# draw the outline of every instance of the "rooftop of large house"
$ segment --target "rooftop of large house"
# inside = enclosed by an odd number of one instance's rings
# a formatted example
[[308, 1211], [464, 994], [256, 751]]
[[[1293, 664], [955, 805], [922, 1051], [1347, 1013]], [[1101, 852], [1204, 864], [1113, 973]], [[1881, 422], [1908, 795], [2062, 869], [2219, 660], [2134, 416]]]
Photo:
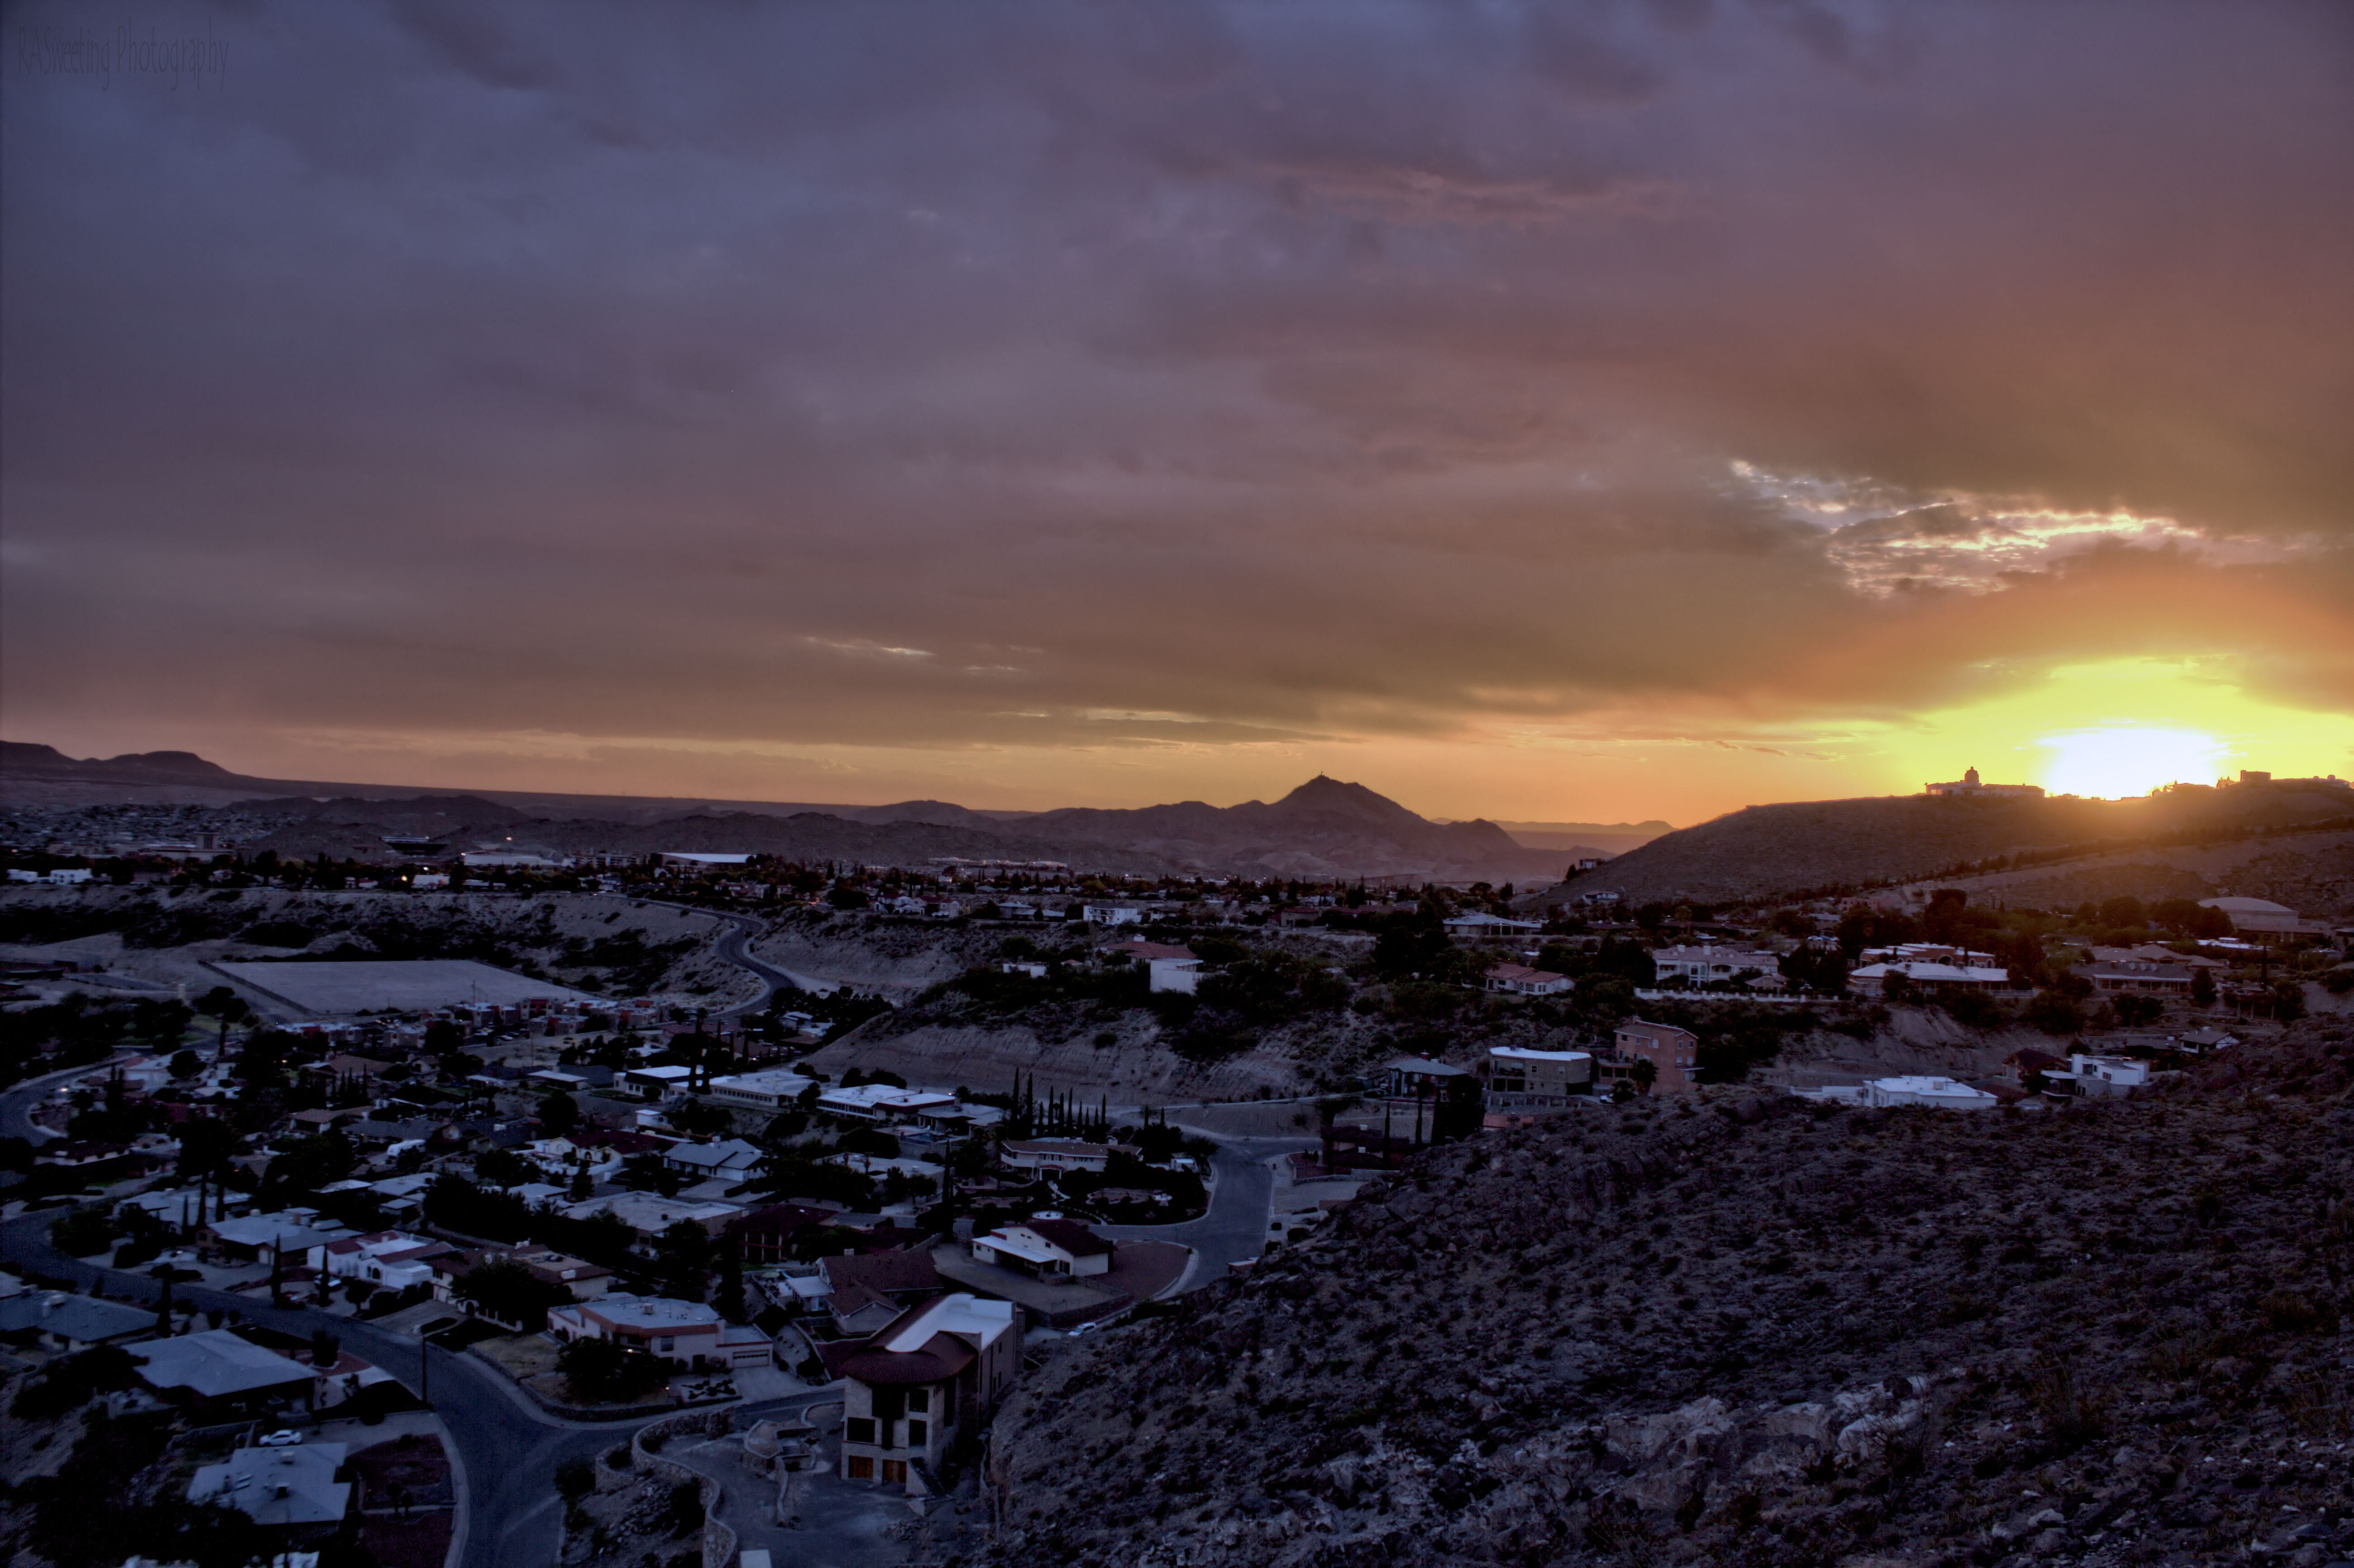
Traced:
[[1097, 1235], [1082, 1223], [1059, 1218], [1034, 1217], [1027, 1221], [996, 1228], [980, 1241], [990, 1248], [1037, 1265], [1057, 1261], [1059, 1256], [1082, 1257], [1113, 1253], [1115, 1244]]
[[1491, 1060], [1544, 1062], [1564, 1062], [1591, 1059], [1591, 1053], [1581, 1051], [1548, 1051], [1524, 1047], [1505, 1046], [1490, 1048], [1489, 1054]]
[[332, 1523], [343, 1520], [349, 1507], [352, 1485], [334, 1479], [345, 1460], [347, 1446], [338, 1443], [315, 1443], [280, 1447], [249, 1447], [233, 1450], [225, 1463], [198, 1467], [188, 1486], [186, 1499], [195, 1505], [232, 1507], [260, 1524], [280, 1526]]
[[610, 1293], [595, 1300], [568, 1309], [578, 1313], [591, 1313], [610, 1324], [653, 1332], [703, 1328], [717, 1323], [720, 1314], [708, 1304], [667, 1298], [638, 1296], [626, 1293]]
[[1014, 1328], [1014, 1305], [958, 1293], [937, 1298], [911, 1308], [863, 1343], [826, 1356], [831, 1369], [873, 1385], [915, 1385], [941, 1382], [955, 1376], [977, 1358], [977, 1347], [986, 1347]]
[[837, 1291], [854, 1285], [884, 1294], [938, 1289], [940, 1281], [929, 1250], [917, 1247], [861, 1254], [844, 1254], [821, 1260], [820, 1268], [830, 1286]]
[[716, 1076], [710, 1081], [713, 1093], [732, 1092], [764, 1097], [794, 1098], [816, 1084], [816, 1080], [792, 1068], [772, 1068], [743, 1074]]
[[1119, 944], [1108, 949], [1108, 954], [1123, 954], [1134, 959], [1147, 961], [1154, 959], [1193, 959], [1195, 956], [1190, 948], [1181, 945], [1161, 944], [1140, 940]]
[[886, 1084], [870, 1084], [822, 1090], [819, 1102], [826, 1107], [876, 1110], [885, 1109], [909, 1112], [958, 1103], [952, 1094], [903, 1087]]
[[608, 1211], [633, 1229], [647, 1234], [654, 1234], [684, 1219], [707, 1226], [742, 1213], [739, 1206], [726, 1203], [684, 1202], [643, 1192], [622, 1192], [592, 1199], [564, 1209], [567, 1218], [587, 1219]]
[[0, 1299], [0, 1333], [35, 1330], [77, 1343], [86, 1344], [129, 1336], [155, 1326], [155, 1311], [96, 1298], [55, 1291], [26, 1291]]
[[184, 1388], [206, 1398], [225, 1397], [310, 1380], [313, 1369], [253, 1343], [227, 1330], [215, 1330], [135, 1343], [124, 1347], [132, 1356], [144, 1363], [139, 1376], [154, 1388]]

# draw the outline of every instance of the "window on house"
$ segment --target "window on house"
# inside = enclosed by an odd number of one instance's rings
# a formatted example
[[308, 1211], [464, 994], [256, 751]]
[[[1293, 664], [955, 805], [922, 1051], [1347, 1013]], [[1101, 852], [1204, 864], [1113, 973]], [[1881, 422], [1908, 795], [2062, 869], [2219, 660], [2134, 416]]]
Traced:
[[912, 1389], [907, 1392], [906, 1398], [906, 1407], [910, 1413], [924, 1414], [928, 1413], [928, 1390]]
[[928, 1422], [921, 1420], [910, 1419], [907, 1423], [907, 1436], [908, 1446], [919, 1446], [928, 1444]]
[[868, 1444], [875, 1442], [875, 1422], [870, 1417], [848, 1418], [845, 1424], [845, 1437], [848, 1442]]
[[848, 1479], [874, 1479], [874, 1461], [871, 1457], [853, 1456], [848, 1458], [846, 1464]]
[[887, 1484], [904, 1485], [907, 1480], [907, 1466], [905, 1460], [884, 1460], [882, 1479]]

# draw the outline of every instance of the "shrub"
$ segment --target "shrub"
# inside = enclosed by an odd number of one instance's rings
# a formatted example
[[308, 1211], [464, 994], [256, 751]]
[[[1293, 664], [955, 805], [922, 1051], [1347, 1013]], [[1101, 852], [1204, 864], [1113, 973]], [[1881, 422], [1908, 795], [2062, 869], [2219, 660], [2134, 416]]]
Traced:
[[699, 1484], [684, 1480], [673, 1487], [657, 1522], [673, 1536], [684, 1535], [700, 1528], [705, 1520], [705, 1509], [700, 1495]]
[[73, 1210], [54, 1223], [51, 1229], [51, 1242], [58, 1251], [69, 1256], [84, 1257], [106, 1251], [121, 1230], [104, 1206], [90, 1206]]
[[128, 1389], [135, 1380], [135, 1364], [128, 1352], [114, 1346], [99, 1346], [55, 1361], [21, 1389], [11, 1409], [16, 1416], [35, 1420], [49, 1420], [82, 1405], [99, 1393]]
[[593, 1491], [596, 1486], [596, 1477], [591, 1464], [584, 1458], [576, 1457], [567, 1459], [557, 1466], [555, 1474], [556, 1484], [560, 1494], [568, 1500], [577, 1500]]
[[557, 1357], [557, 1366], [574, 1400], [589, 1404], [624, 1401], [634, 1398], [667, 1382], [667, 1369], [645, 1356], [630, 1353], [614, 1341], [599, 1339], [580, 1339], [567, 1343]]

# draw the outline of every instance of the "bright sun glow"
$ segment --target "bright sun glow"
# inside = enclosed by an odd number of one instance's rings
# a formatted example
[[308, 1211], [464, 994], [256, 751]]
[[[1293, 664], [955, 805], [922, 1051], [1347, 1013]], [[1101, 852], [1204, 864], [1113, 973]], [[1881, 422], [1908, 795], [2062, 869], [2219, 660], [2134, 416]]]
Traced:
[[2109, 798], [2141, 795], [2157, 787], [2177, 781], [2206, 782], [2214, 779], [2224, 747], [2213, 736], [2191, 730], [2116, 726], [2052, 735], [2042, 741], [2057, 753], [2046, 774], [2047, 787], [2055, 793]]

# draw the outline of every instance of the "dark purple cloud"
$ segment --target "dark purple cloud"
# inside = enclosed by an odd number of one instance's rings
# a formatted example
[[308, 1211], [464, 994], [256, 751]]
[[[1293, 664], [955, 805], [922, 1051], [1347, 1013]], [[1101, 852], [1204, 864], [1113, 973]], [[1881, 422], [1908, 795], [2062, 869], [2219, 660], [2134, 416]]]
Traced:
[[[202, 721], [224, 733], [506, 734], [933, 747], [1294, 743], [1319, 736], [1444, 736], [1488, 716], [1555, 717], [1640, 700], [1832, 712], [1946, 699], [1970, 688], [1968, 645], [2018, 662], [2082, 655], [2084, 593], [2042, 591], [2078, 538], [1999, 521], [2058, 511], [2170, 519], [2164, 531], [2078, 540], [2148, 555], [2094, 594], [2117, 647], [2228, 654], [2300, 700], [2342, 690], [2344, 652], [2283, 631], [2347, 610], [2349, 250], [2354, 143], [2354, 12], [2317, 4], [1745, 4], [640, 7], [418, 4], [152, 6], [132, 25], [218, 42], [218, 79], [61, 75], [38, 50], [124, 20], [96, 5], [30, 5], [8, 14], [0, 291], [6, 723], [11, 736]], [[2212, 623], [2126, 635], [2184, 579], [2223, 572], [2239, 583]], [[1861, 535], [1792, 503], [1834, 494], [1883, 500]]]

